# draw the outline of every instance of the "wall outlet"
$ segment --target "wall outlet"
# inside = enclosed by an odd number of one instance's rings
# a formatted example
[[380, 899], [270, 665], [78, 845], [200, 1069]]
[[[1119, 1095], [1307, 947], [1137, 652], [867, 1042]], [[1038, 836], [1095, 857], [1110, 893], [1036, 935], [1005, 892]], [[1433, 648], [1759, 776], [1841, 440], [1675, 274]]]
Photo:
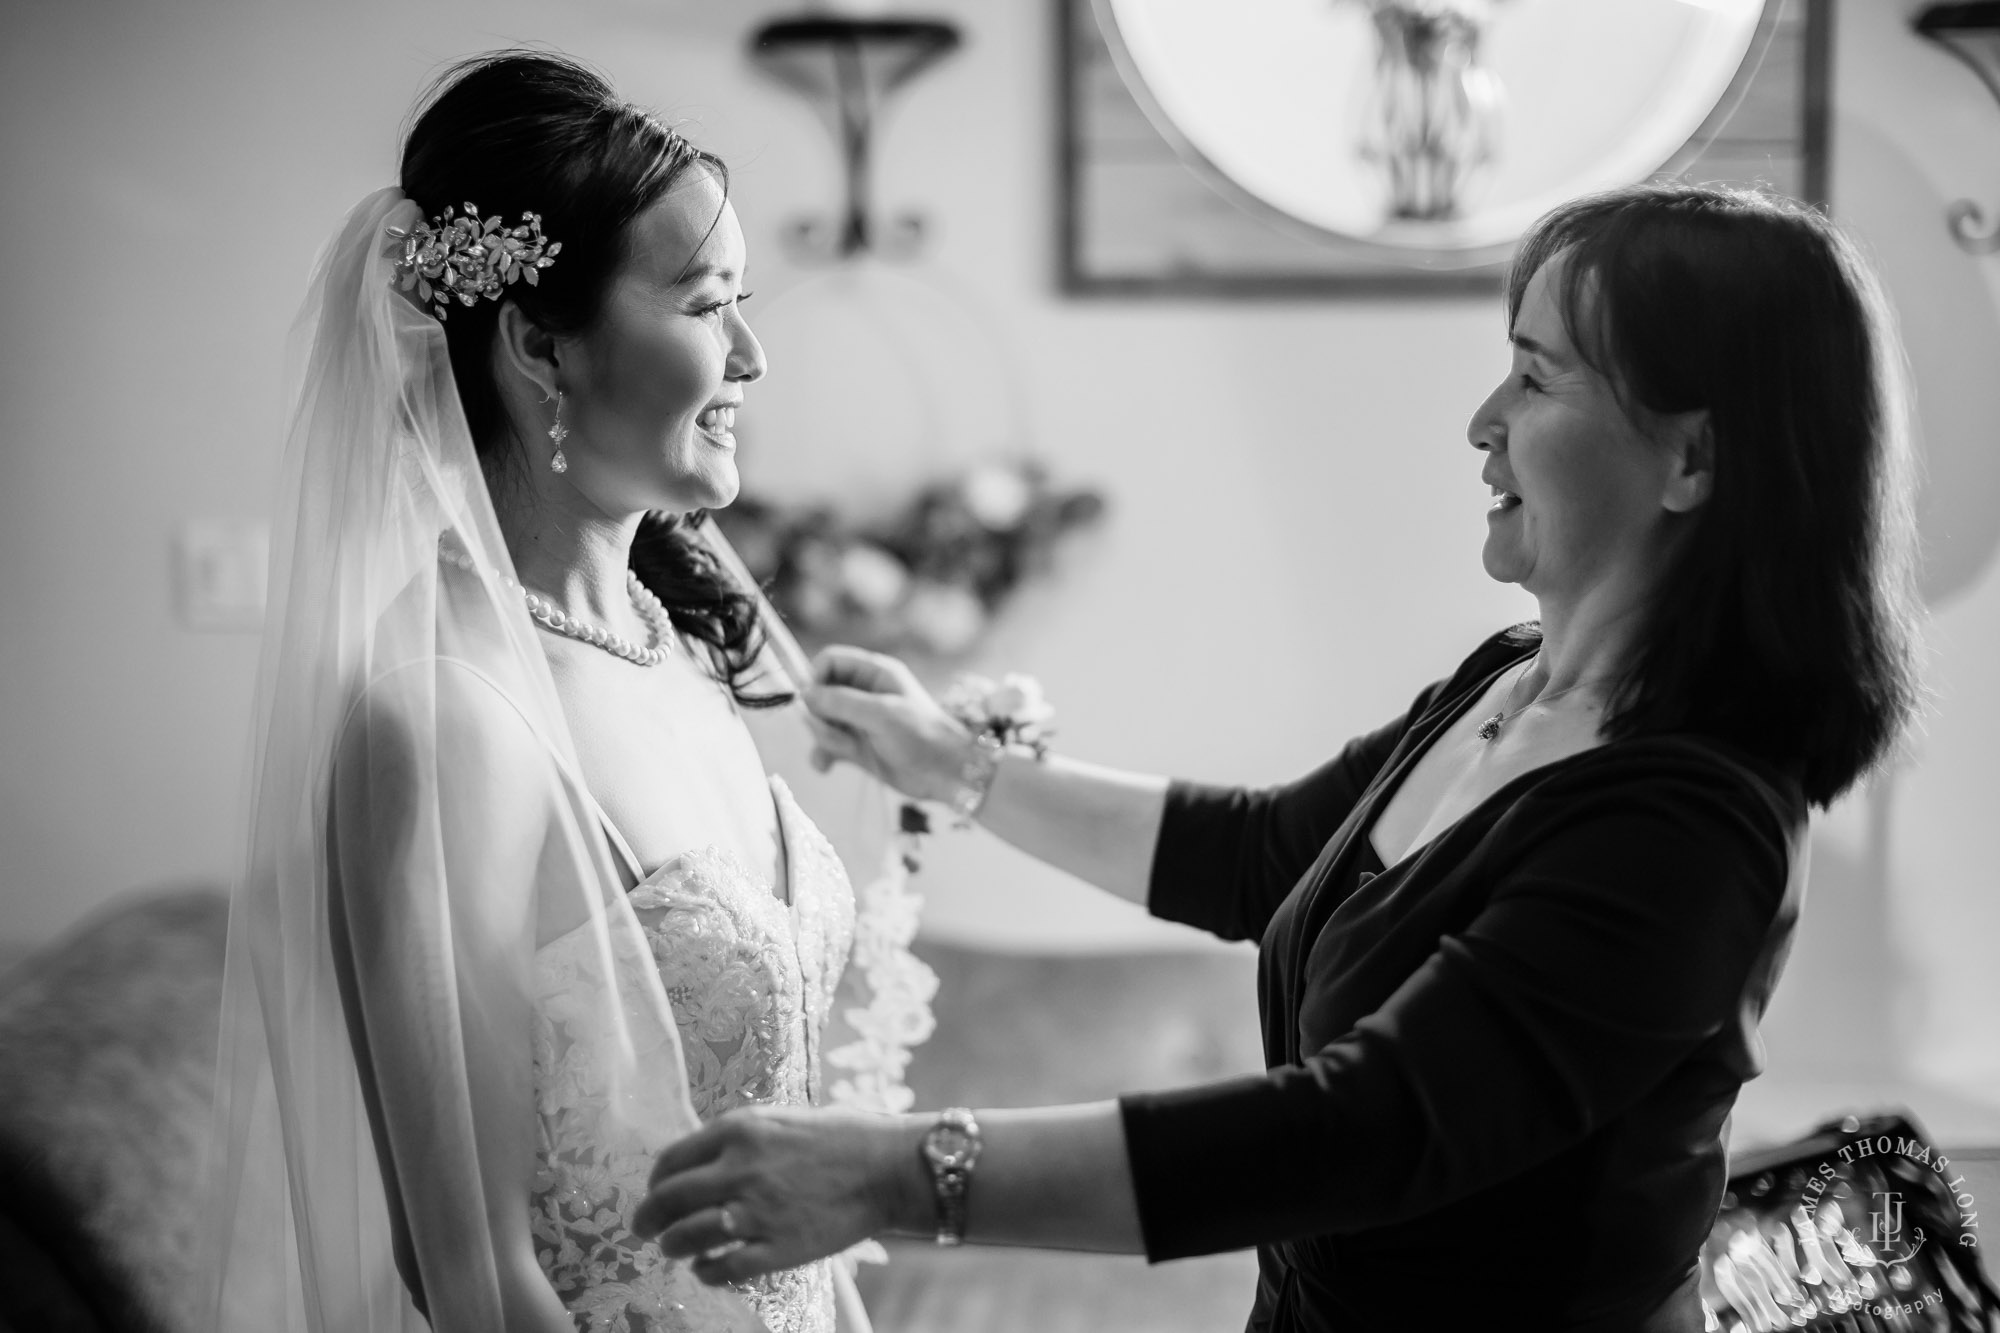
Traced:
[[174, 569], [176, 616], [184, 628], [201, 631], [258, 631], [262, 626], [267, 595], [270, 531], [268, 523], [260, 520], [191, 519], [181, 522], [174, 536]]

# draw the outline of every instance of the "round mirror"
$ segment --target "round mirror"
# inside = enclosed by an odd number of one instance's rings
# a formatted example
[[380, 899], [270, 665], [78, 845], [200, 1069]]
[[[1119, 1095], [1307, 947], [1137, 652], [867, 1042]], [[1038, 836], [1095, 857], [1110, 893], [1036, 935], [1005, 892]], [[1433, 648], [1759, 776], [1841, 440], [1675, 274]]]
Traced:
[[1427, 267], [1473, 267], [1499, 261], [1534, 218], [1565, 198], [1645, 178], [1694, 155], [1689, 141], [1709, 123], [1741, 67], [1758, 57], [1763, 0], [1175, 0], [1092, 0], [1121, 72], [1152, 123], [1189, 163], [1238, 203], [1324, 237]]

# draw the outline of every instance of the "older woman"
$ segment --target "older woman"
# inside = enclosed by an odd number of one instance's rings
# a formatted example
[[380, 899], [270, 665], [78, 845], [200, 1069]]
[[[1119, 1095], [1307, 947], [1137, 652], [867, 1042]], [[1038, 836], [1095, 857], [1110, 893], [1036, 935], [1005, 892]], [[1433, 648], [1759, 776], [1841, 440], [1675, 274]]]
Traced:
[[1801, 906], [1808, 807], [1832, 802], [1893, 744], [1915, 694], [1897, 350], [1878, 291], [1848, 242], [1819, 214], [1781, 199], [1714, 189], [1649, 184], [1578, 200], [1543, 217], [1524, 242], [1507, 291], [1511, 371], [1473, 415], [1468, 431], [1490, 490], [1484, 568], [1538, 598], [1540, 621], [1496, 633], [1399, 716], [1293, 783], [1262, 790], [1224, 789], [1008, 754], [991, 763], [899, 663], [846, 650], [827, 655], [816, 694], [829, 751], [924, 799], [963, 799], [998, 836], [1160, 916], [1259, 944], [1267, 1073], [1100, 1105], [881, 1120], [792, 1112], [726, 1118], [662, 1154], [639, 1225], [713, 1281], [793, 1263], [887, 1229], [977, 1241], [1142, 1251], [1155, 1260], [1257, 1245], [1263, 1271], [1250, 1326], [1269, 1330], [1492, 1326], [1531, 1317], [1539, 1328], [1701, 1330], [1694, 1261], [1717, 1209], [1725, 1174], [1724, 1127], [1739, 1087], [1761, 1067], [1756, 1025], [1774, 988]]

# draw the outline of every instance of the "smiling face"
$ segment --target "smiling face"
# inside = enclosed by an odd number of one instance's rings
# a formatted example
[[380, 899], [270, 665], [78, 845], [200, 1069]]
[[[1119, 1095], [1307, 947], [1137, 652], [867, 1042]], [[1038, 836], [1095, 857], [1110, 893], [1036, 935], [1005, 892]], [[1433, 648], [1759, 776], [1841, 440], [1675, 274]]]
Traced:
[[556, 350], [569, 464], [566, 480], [607, 514], [621, 515], [656, 509], [677, 512], [728, 505], [739, 491], [733, 424], [745, 385], [763, 376], [765, 359], [740, 310], [746, 253], [741, 227], [718, 182], [706, 172], [694, 172], [630, 223], [626, 258], [612, 279], [599, 316], [585, 332], [559, 340]]
[[1566, 327], [1557, 300], [1565, 259], [1559, 255], [1536, 272], [1525, 291], [1511, 333], [1513, 352], [1509, 375], [1477, 410], [1468, 427], [1469, 442], [1489, 455], [1481, 476], [1493, 491], [1482, 563], [1494, 579], [1517, 584], [1541, 598], [1579, 600], [1599, 588], [1617, 585], [1643, 591], [1663, 566], [1676, 531], [1675, 514], [1697, 506], [1706, 495], [1707, 473], [1700, 445], [1705, 436], [1705, 414], [1650, 419], [1643, 428], [1627, 413], [1608, 377], [1584, 363]]

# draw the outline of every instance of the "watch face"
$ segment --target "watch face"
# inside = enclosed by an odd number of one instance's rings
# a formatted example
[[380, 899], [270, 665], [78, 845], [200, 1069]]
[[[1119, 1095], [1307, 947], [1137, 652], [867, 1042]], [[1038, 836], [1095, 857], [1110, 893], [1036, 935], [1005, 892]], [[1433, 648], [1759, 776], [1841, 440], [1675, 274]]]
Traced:
[[973, 1146], [973, 1139], [956, 1125], [941, 1124], [932, 1128], [923, 1142], [927, 1157], [936, 1165], [943, 1168], [961, 1166], [969, 1159]]

